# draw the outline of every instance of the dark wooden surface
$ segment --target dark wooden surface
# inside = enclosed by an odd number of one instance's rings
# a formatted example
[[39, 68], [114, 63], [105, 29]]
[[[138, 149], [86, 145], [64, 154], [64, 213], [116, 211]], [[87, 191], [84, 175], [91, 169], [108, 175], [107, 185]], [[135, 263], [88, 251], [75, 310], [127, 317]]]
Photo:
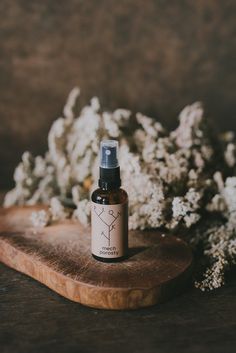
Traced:
[[234, 353], [236, 344], [236, 300], [236, 279], [231, 279], [230, 284], [214, 292], [202, 293], [195, 289], [191, 290], [180, 296], [161, 305], [135, 311], [126, 311], [122, 312], [91, 309], [65, 299], [35, 281], [0, 264], [0, 341], [1, 353], [32, 353], [36, 352], [49, 353], [61, 352], [70, 353], [87, 353], [91, 352], [102, 353], [171, 353], [175, 352], [188, 353]]
[[236, 273], [231, 273], [225, 286], [213, 292], [203, 293], [196, 289], [190, 289], [183, 294], [161, 305], [135, 311], [126, 311], [122, 312], [91, 309], [63, 298], [39, 283], [19, 273], [0, 264], [0, 353], [62, 353], [88, 353], [93, 352], [100, 353], [171, 353], [175, 352], [186, 353], [234, 353], [236, 344]]
[[125, 107], [151, 115], [161, 120], [165, 125], [172, 126], [176, 125], [176, 116], [185, 105], [197, 100], [203, 100], [208, 113], [222, 129], [236, 128], [235, 111], [236, 106], [235, 93], [236, 82], [235, 67], [235, 20], [236, 2], [232, 0], [187, 0], [177, 1], [147, 0], [127, 0], [123, 1], [109, 0], [72, 0], [68, 1], [48, 0], [41, 1], [1, 0], [0, 5], [1, 20], [0, 25], [0, 158], [0, 187], [9, 187], [14, 168], [24, 150], [29, 150], [36, 154], [45, 151], [46, 147], [48, 130], [53, 120], [60, 115], [66, 96], [73, 86], [80, 85], [83, 93], [81, 100], [82, 105], [93, 95], [98, 95], [104, 107], [111, 109], [119, 107]]

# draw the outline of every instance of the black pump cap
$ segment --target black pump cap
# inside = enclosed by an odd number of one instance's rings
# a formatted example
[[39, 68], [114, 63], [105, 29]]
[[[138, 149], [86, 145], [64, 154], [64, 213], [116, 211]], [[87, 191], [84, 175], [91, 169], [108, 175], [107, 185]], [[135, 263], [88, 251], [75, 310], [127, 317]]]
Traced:
[[101, 141], [100, 148], [100, 171], [99, 186], [102, 188], [110, 188], [108, 189], [115, 188], [119, 188], [121, 185], [120, 173], [120, 169], [118, 161], [118, 141], [114, 140], [103, 140], [105, 141]]
[[118, 141], [114, 140], [105, 140], [100, 142], [100, 167], [105, 168], [115, 168], [119, 166], [118, 159]]

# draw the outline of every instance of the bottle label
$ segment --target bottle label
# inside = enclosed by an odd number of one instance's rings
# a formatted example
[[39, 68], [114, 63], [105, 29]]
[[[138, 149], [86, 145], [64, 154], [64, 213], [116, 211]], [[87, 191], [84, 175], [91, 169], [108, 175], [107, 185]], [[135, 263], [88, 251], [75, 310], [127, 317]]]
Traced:
[[128, 246], [128, 203], [126, 202], [122, 204], [106, 205], [96, 203], [91, 201], [91, 226], [92, 230], [91, 249], [93, 254], [99, 257], [106, 258], [116, 258], [124, 256], [127, 254]]

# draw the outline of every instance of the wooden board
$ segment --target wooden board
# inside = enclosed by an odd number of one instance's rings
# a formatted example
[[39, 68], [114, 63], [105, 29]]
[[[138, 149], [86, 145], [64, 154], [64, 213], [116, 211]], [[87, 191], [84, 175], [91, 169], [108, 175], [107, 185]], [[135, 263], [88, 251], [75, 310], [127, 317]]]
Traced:
[[90, 251], [90, 229], [74, 221], [66, 221], [58, 223], [37, 231], [31, 226], [29, 219], [31, 212], [36, 209], [42, 209], [42, 206], [32, 207], [14, 207], [7, 209], [0, 209], [0, 261], [13, 268], [28, 275], [42, 283], [61, 295], [69, 299], [91, 307], [107, 309], [134, 309], [153, 305], [179, 293], [186, 285], [190, 278], [192, 265], [192, 255], [188, 246], [181, 240], [172, 236], [164, 236], [156, 231], [130, 231], [129, 236], [129, 259], [119, 263], [101, 263], [92, 258]]

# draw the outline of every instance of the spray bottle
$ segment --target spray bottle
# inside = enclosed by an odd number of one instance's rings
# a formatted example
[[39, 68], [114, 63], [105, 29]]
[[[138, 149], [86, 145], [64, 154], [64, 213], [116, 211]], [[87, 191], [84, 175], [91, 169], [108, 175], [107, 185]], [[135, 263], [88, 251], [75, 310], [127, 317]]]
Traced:
[[93, 257], [97, 260], [104, 262], [115, 262], [123, 260], [127, 257], [128, 249], [128, 196], [126, 191], [121, 188], [120, 169], [118, 159], [118, 141], [114, 140], [103, 140], [100, 145], [100, 176], [98, 182], [99, 188], [94, 191], [91, 196], [91, 250]]

